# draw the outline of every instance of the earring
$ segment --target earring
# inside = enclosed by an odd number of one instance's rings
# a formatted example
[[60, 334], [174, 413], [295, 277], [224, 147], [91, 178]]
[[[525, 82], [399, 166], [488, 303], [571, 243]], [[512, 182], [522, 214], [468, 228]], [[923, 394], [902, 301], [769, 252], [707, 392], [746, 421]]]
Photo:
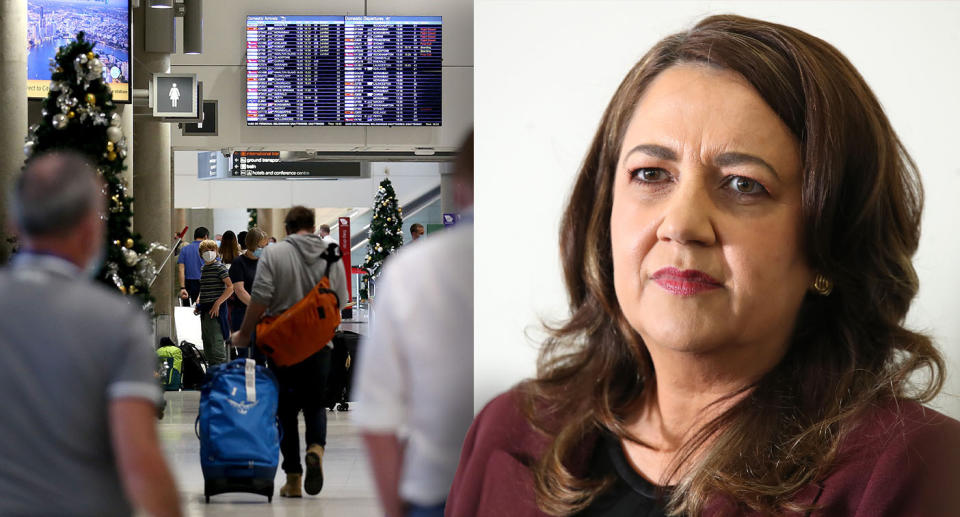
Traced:
[[811, 287], [816, 293], [822, 296], [828, 296], [831, 294], [833, 287], [833, 282], [818, 272]]

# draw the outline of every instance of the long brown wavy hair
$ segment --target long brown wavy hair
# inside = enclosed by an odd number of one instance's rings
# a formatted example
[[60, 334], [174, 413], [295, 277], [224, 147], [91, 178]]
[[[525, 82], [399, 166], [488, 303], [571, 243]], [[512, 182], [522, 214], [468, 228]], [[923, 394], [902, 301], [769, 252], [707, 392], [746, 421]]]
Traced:
[[[809, 293], [803, 302], [787, 353], [773, 370], [737, 394], [744, 396], [703, 427], [681, 449], [666, 479], [679, 479], [668, 504], [672, 514], [698, 515], [712, 496], [724, 496], [745, 508], [768, 513], [806, 509], [790, 501], [802, 487], [823, 478], [833, 463], [841, 440], [867, 408], [895, 396], [927, 403], [940, 391], [945, 362], [928, 337], [905, 328], [902, 324], [919, 285], [911, 260], [919, 241], [923, 193], [916, 166], [897, 137], [873, 92], [850, 62], [830, 44], [794, 28], [733, 15], [707, 17], [690, 30], [667, 37], [654, 46], [628, 73], [610, 102], [578, 174], [561, 226], [561, 254], [572, 316], [561, 325], [551, 328], [538, 362], [538, 378], [523, 384], [528, 420], [549, 438], [550, 448], [532, 467], [539, 508], [552, 515], [568, 515], [587, 507], [609, 482], [569, 468], [583, 438], [604, 431], [633, 440], [622, 424], [654, 377], [653, 365], [640, 335], [626, 321], [614, 291], [610, 225], [614, 173], [624, 134], [641, 94], [661, 71], [680, 63], [699, 63], [736, 72], [747, 79], [802, 143], [802, 246], [809, 264], [835, 283], [830, 297]], [[912, 373], [925, 369], [927, 374], [919, 384], [910, 383]]]

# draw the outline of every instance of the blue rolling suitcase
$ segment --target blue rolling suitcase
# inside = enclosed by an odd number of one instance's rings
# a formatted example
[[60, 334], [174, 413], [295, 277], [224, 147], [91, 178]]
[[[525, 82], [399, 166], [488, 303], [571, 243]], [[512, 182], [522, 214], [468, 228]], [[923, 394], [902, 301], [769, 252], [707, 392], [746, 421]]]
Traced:
[[204, 495], [208, 504], [211, 496], [229, 492], [243, 492], [260, 494], [272, 501], [276, 471], [278, 466], [280, 436], [277, 421], [278, 389], [276, 380], [272, 372], [250, 359], [238, 359], [212, 368], [202, 389], [196, 427], [197, 436], [200, 440], [200, 456], [205, 485]]

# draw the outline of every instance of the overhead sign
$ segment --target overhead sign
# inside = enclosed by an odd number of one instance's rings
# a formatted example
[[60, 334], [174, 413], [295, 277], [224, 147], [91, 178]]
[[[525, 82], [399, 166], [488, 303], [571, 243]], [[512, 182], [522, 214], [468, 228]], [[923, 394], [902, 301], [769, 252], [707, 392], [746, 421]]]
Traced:
[[358, 161], [317, 161], [301, 160], [287, 161], [281, 160], [280, 151], [234, 151], [233, 155], [233, 177], [291, 178], [317, 178], [362, 177], [363, 164]]
[[196, 74], [164, 74], [154, 73], [151, 85], [150, 99], [153, 103], [153, 117], [168, 118], [174, 118], [195, 119], [199, 117], [199, 100], [202, 96], [199, 89], [199, 85]]
[[185, 123], [182, 127], [182, 136], [217, 136], [218, 120], [218, 100], [202, 100], [203, 105], [201, 121], [196, 123]]

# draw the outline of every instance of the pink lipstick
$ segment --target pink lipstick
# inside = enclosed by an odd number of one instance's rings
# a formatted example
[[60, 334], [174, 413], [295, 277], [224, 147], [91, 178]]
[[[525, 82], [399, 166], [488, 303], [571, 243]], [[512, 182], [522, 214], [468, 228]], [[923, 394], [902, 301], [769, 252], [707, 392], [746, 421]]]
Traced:
[[722, 287], [720, 282], [702, 271], [689, 269], [687, 270], [681, 270], [671, 267], [667, 267], [659, 270], [654, 273], [651, 278], [661, 287], [668, 292], [681, 296], [689, 296], [697, 294]]

